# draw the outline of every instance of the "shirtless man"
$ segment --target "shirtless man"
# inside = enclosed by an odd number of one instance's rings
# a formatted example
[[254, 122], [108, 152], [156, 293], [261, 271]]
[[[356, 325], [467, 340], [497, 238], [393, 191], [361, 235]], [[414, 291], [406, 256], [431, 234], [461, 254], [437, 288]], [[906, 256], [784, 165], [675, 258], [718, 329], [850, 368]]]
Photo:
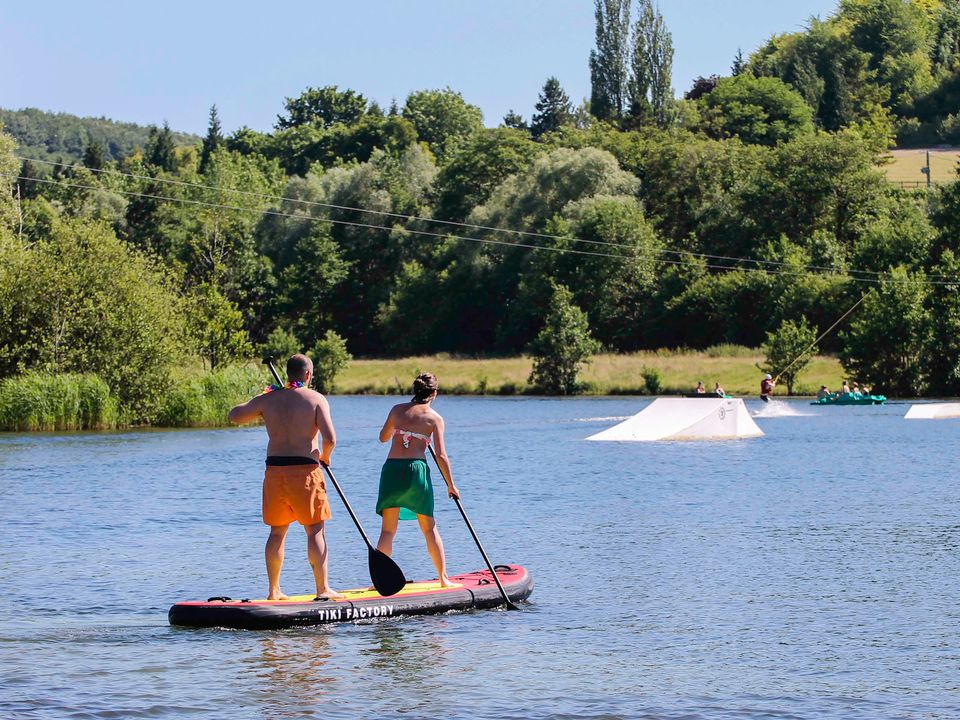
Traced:
[[[268, 433], [266, 468], [262, 493], [262, 521], [271, 527], [265, 550], [265, 556], [269, 585], [267, 600], [286, 600], [280, 588], [280, 577], [284, 559], [285, 538], [290, 524], [296, 519], [306, 530], [308, 559], [313, 570], [318, 598], [334, 599], [342, 596], [330, 589], [328, 582], [327, 550], [323, 530], [325, 521], [331, 517], [322, 465], [329, 465], [336, 439], [328, 402], [325, 397], [309, 388], [314, 366], [306, 355], [296, 354], [289, 359], [286, 366], [288, 382], [283, 388], [274, 388], [231, 410], [227, 418], [233, 423], [247, 423], [262, 418]], [[323, 442], [318, 448], [318, 433]]]

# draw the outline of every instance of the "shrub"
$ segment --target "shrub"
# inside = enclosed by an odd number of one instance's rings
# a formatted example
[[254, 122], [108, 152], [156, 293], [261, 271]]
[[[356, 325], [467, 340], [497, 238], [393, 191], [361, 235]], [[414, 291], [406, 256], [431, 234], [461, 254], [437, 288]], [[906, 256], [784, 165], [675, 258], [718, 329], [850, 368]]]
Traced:
[[661, 375], [657, 370], [650, 368], [644, 368], [641, 372], [642, 377], [648, 394], [653, 395], [658, 395], [661, 391], [663, 387]]
[[336, 376], [347, 367], [353, 356], [348, 352], [345, 340], [332, 330], [328, 330], [323, 338], [315, 346], [311, 354], [314, 365], [314, 385], [317, 390], [324, 393], [334, 392]]

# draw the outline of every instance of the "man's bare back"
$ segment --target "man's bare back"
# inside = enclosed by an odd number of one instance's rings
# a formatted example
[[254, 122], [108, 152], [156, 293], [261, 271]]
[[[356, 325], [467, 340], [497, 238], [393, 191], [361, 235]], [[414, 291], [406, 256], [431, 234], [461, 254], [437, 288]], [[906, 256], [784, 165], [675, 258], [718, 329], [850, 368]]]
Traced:
[[[336, 440], [328, 402], [324, 396], [307, 387], [276, 390], [256, 397], [246, 403], [235, 408], [230, 412], [229, 421], [239, 423], [250, 422], [262, 416], [268, 435], [267, 456], [311, 457], [327, 465]], [[318, 435], [322, 442], [322, 447], [318, 442]]]

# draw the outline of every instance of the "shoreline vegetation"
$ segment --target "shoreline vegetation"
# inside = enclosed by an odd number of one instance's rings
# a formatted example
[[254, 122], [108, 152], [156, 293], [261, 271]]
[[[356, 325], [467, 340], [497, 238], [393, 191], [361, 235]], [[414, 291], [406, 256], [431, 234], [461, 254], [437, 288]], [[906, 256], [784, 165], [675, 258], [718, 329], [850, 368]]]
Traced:
[[[581, 396], [634, 395], [674, 395], [692, 391], [699, 379], [709, 388], [719, 381], [729, 395], [755, 397], [762, 374], [756, 367], [765, 359], [759, 350], [737, 346], [720, 346], [702, 351], [666, 350], [594, 355], [581, 374]], [[332, 395], [408, 395], [410, 382], [419, 372], [430, 371], [438, 375], [443, 395], [506, 396], [536, 395], [528, 381], [533, 364], [530, 357], [466, 358], [442, 354], [392, 359], [356, 359], [338, 375]], [[114, 429], [133, 426], [104, 382], [96, 375], [29, 373], [0, 381], [0, 431], [57, 431]], [[198, 368], [180, 369], [162, 398], [154, 421], [145, 426], [161, 428], [225, 427], [228, 409], [258, 393], [271, 381], [267, 369], [256, 362], [209, 371]], [[813, 395], [821, 384], [837, 388], [844, 376], [838, 359], [828, 356], [813, 357], [795, 388], [795, 395]]]

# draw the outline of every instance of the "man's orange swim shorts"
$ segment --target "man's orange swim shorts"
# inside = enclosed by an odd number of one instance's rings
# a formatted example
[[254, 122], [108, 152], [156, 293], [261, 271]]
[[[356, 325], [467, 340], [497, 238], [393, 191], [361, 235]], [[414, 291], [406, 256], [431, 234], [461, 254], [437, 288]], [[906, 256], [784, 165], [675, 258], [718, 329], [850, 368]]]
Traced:
[[262, 495], [262, 514], [264, 523], [271, 526], [286, 526], [295, 520], [305, 526], [331, 519], [331, 511], [327, 496], [325, 478], [321, 467], [311, 464], [283, 466], [266, 466]]

